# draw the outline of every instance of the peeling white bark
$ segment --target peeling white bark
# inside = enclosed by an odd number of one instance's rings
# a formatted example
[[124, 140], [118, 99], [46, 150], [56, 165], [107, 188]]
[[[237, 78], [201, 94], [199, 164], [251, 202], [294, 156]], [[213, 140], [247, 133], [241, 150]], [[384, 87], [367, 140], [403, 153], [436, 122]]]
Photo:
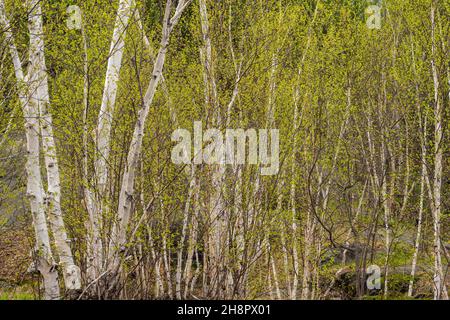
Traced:
[[25, 167], [27, 175], [27, 196], [29, 200], [32, 217], [36, 243], [35, 250], [35, 263], [37, 268], [43, 277], [44, 291], [44, 298], [50, 300], [59, 299], [60, 295], [58, 280], [58, 275], [52, 253], [49, 234], [46, 219], [44, 201], [44, 192], [40, 170], [39, 129], [39, 115], [38, 102], [35, 96], [35, 80], [36, 75], [32, 75], [32, 79], [28, 79], [24, 76], [18, 52], [16, 48], [8, 19], [6, 17], [4, 1], [0, 0], [0, 24], [5, 26], [5, 33], [14, 67], [19, 93], [19, 97], [22, 107], [25, 120], [25, 131], [27, 143], [27, 159]]
[[97, 143], [98, 155], [95, 162], [95, 168], [98, 181], [98, 186], [101, 193], [105, 192], [108, 174], [108, 161], [110, 150], [110, 135], [115, 107], [118, 84], [122, 63], [122, 59], [125, 48], [125, 39], [128, 27], [128, 22], [132, 13], [133, 0], [120, 0], [111, 42], [102, 101], [98, 118], [97, 139]]
[[90, 280], [95, 279], [103, 267], [103, 243], [101, 238], [102, 214], [104, 210], [103, 200], [106, 196], [106, 187], [108, 176], [108, 162], [111, 145], [111, 129], [112, 125], [119, 79], [123, 55], [125, 48], [125, 38], [129, 24], [129, 20], [132, 14], [133, 0], [120, 0], [119, 2], [113, 34], [111, 41], [103, 95], [98, 118], [96, 144], [97, 151], [95, 155], [94, 166], [96, 180], [98, 191], [98, 195], [93, 195], [90, 189], [85, 190], [90, 219], [91, 241], [91, 245], [89, 263], [88, 275]]
[[120, 261], [119, 250], [126, 242], [126, 234], [130, 218], [132, 212], [135, 195], [134, 188], [135, 177], [138, 166], [138, 160], [141, 152], [144, 133], [145, 123], [158, 85], [161, 77], [169, 42], [170, 35], [180, 16], [190, 1], [179, 1], [174, 14], [170, 19], [171, 5], [171, 0], [166, 1], [161, 42], [154, 66], [150, 82], [144, 98], [144, 104], [138, 114], [138, 118], [134, 130], [129, 150], [124, 174], [123, 175], [119, 199], [117, 218], [117, 222], [113, 225], [108, 253], [108, 258], [109, 264], [108, 269], [116, 273], [120, 267]]
[[48, 86], [48, 81], [46, 69], [44, 52], [43, 25], [41, 7], [38, 0], [32, 0], [30, 3], [30, 14], [29, 18], [30, 28], [30, 66], [28, 72], [30, 76], [30, 81], [36, 84], [36, 90], [32, 92], [35, 94], [39, 110], [40, 120], [40, 131], [42, 138], [42, 143], [44, 156], [44, 160], [47, 174], [47, 184], [48, 188], [46, 198], [48, 209], [48, 218], [54, 239], [56, 252], [63, 272], [66, 290], [80, 290], [81, 286], [80, 269], [75, 264], [64, 224], [60, 202], [61, 196], [60, 176], [55, 143], [53, 133], [52, 116], [47, 108], [50, 104]]
[[434, 166], [433, 189], [434, 206], [433, 215], [434, 245], [434, 275], [433, 279], [434, 283], [434, 299], [443, 299], [448, 300], [448, 296], [442, 264], [441, 250], [441, 241], [440, 237], [441, 229], [441, 192], [443, 165], [442, 163], [443, 155], [443, 106], [439, 97], [439, 86], [440, 88], [438, 73], [435, 59], [436, 55], [435, 26], [435, 2], [433, 1], [431, 8], [431, 25], [432, 51], [431, 66], [433, 75], [434, 91], [434, 116], [435, 120], [434, 139]]

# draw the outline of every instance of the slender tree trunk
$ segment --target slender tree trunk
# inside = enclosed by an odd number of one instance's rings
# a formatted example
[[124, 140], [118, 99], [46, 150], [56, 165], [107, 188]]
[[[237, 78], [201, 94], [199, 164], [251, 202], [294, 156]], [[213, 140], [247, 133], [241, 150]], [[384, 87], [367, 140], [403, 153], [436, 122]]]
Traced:
[[67, 236], [63, 219], [61, 207], [60, 203], [61, 199], [60, 175], [53, 132], [52, 117], [47, 108], [50, 104], [44, 52], [45, 53], [42, 14], [40, 4], [38, 0], [30, 1], [30, 52], [31, 62], [29, 73], [37, 77], [36, 82], [37, 87], [35, 92], [39, 110], [40, 122], [40, 130], [42, 137], [42, 141], [44, 156], [44, 160], [47, 173], [47, 182], [48, 188], [45, 200], [48, 208], [48, 218], [54, 239], [56, 252], [59, 259], [59, 263], [62, 267], [66, 290], [71, 294], [81, 289], [80, 268], [75, 265], [71, 249], [69, 245], [70, 241]]
[[[44, 292], [44, 298], [50, 300], [59, 299], [60, 295], [58, 280], [58, 275], [52, 253], [45, 212], [44, 199], [44, 191], [42, 180], [40, 167], [39, 110], [39, 102], [36, 95], [39, 74], [36, 72], [29, 72], [30, 77], [25, 77], [23, 73], [22, 66], [12, 33], [10, 24], [6, 16], [5, 8], [3, 0], [0, 0], [0, 24], [5, 27], [5, 34], [13, 64], [19, 93], [19, 99], [22, 106], [25, 123], [25, 128], [27, 156], [25, 168], [27, 175], [27, 196], [29, 200], [32, 217], [36, 243], [35, 242], [34, 263], [35, 267], [41, 274], [43, 278]], [[30, 41], [30, 53], [34, 53], [31, 66], [37, 66], [36, 59], [37, 59], [35, 50], [36, 46], [36, 37]], [[36, 24], [36, 12], [35, 10], [30, 26], [30, 34]], [[30, 71], [34, 71], [30, 66]]]
[[[191, 220], [191, 224], [190, 233], [188, 241], [187, 256], [184, 272], [184, 293], [183, 298], [186, 299], [188, 295], [189, 289], [189, 285], [192, 280], [192, 262], [194, 257], [195, 251], [196, 253], [195, 247], [197, 243], [198, 223], [200, 207], [199, 198], [199, 193], [200, 189], [199, 187], [199, 183], [195, 178], [194, 191], [194, 214]], [[197, 265], [196, 273], [199, 269], [199, 266]]]
[[102, 217], [105, 209], [106, 187], [108, 176], [108, 163], [111, 144], [111, 129], [113, 120], [118, 84], [122, 63], [122, 59], [125, 48], [125, 39], [134, 4], [134, 0], [120, 0], [111, 42], [102, 101], [99, 112], [96, 136], [96, 150], [94, 161], [95, 181], [97, 188], [95, 195], [91, 194], [95, 191], [88, 188], [85, 191], [90, 220], [91, 240], [92, 247], [89, 252], [93, 255], [89, 258], [88, 275], [89, 281], [95, 279], [103, 268], [103, 242], [101, 237]]
[[421, 142], [422, 156], [421, 158], [422, 164], [420, 183], [419, 211], [417, 221], [417, 230], [414, 248], [414, 252], [412, 262], [411, 273], [410, 275], [411, 277], [408, 289], [408, 296], [412, 298], [414, 280], [416, 269], [418, 255], [419, 251], [421, 235], [422, 227], [423, 212], [424, 194], [425, 181], [426, 163], [426, 158], [427, 154], [426, 149], [426, 139], [427, 121], [425, 117], [425, 121], [423, 127], [423, 137]]
[[311, 278], [310, 280], [311, 270], [311, 250], [314, 231], [315, 225], [315, 221], [312, 214], [309, 210], [306, 219], [306, 225], [304, 233], [304, 242], [303, 265], [303, 271], [302, 284], [301, 299], [306, 300], [310, 298], [310, 284]]
[[272, 272], [275, 285], [276, 295], [277, 299], [281, 301], [282, 297], [279, 284], [277, 268], [276, 267], [275, 260], [272, 256], [271, 247], [267, 240], [267, 253], [270, 261], [271, 269]]
[[[297, 143], [297, 137], [299, 124], [298, 107], [298, 90], [296, 90], [294, 101], [294, 128], [293, 126], [294, 134], [293, 143], [292, 158], [290, 195], [290, 201], [292, 218], [291, 219], [292, 237], [293, 273], [293, 277], [292, 288], [290, 282], [290, 278], [288, 274], [286, 274], [288, 282], [288, 292], [290, 299], [295, 300], [297, 296], [299, 265], [297, 247], [297, 222], [296, 199], [296, 181], [295, 177], [296, 167]], [[286, 249], [283, 243], [283, 248], [285, 260], [285, 265], [287, 258]], [[284, 231], [282, 231], [282, 242], [285, 243], [284, 236]]]
[[[116, 223], [113, 224], [109, 246], [108, 257], [109, 262], [108, 267], [113, 276], [119, 273], [120, 265], [120, 248], [126, 244], [126, 234], [130, 218], [132, 211], [135, 194], [134, 189], [135, 176], [139, 158], [141, 152], [146, 120], [161, 76], [169, 43], [170, 34], [177, 23], [182, 13], [190, 2], [181, 0], [178, 3], [174, 15], [170, 19], [171, 7], [171, 0], [167, 0], [163, 22], [163, 26], [161, 42], [160, 46], [153, 69], [152, 76], [146, 93], [144, 97], [142, 109], [139, 110], [137, 119], [130, 145], [120, 191], [117, 218]], [[115, 286], [117, 281], [112, 281], [111, 286]]]
[[[212, 169], [212, 194], [210, 198], [210, 206], [209, 210], [210, 214], [209, 246], [209, 254], [210, 261], [209, 265], [211, 273], [210, 276], [212, 295], [219, 298], [225, 298], [227, 295], [227, 279], [229, 280], [226, 269], [226, 259], [228, 246], [225, 244], [227, 237], [226, 231], [228, 214], [225, 210], [225, 201], [224, 197], [225, 187], [224, 177], [226, 168], [224, 164], [224, 159], [219, 159], [221, 164], [219, 164]], [[205, 103], [213, 112], [212, 118], [218, 128], [229, 124], [230, 112], [237, 94], [237, 80], [232, 97], [227, 109], [227, 115], [225, 121], [222, 120], [221, 109], [218, 102], [217, 93], [217, 88], [212, 57], [212, 49], [207, 7], [205, 0], [199, 0], [199, 6], [203, 46], [201, 49], [201, 59], [203, 64], [203, 68], [205, 87]]]
[[434, 116], [435, 120], [434, 141], [434, 151], [435, 155], [434, 160], [434, 171], [433, 186], [434, 202], [433, 219], [434, 241], [434, 275], [433, 279], [434, 283], [434, 300], [443, 299], [447, 300], [448, 296], [442, 264], [441, 251], [441, 241], [440, 237], [441, 227], [441, 190], [443, 166], [442, 160], [443, 156], [443, 106], [441, 103], [439, 96], [439, 86], [440, 88], [438, 73], [435, 59], [436, 55], [435, 26], [435, 3], [433, 0], [431, 8], [431, 21], [432, 53], [431, 66], [433, 75], [434, 89]]
[[190, 180], [188, 193], [188, 197], [186, 201], [184, 211], [183, 218], [182, 231], [180, 239], [178, 246], [177, 255], [176, 280], [176, 298], [181, 300], [182, 296], [182, 289], [181, 287], [182, 281], [183, 252], [184, 245], [186, 238], [189, 222], [189, 215], [191, 204], [191, 199], [194, 191], [196, 191], [195, 184], [196, 184], [195, 171], [195, 165], [192, 165], [191, 175]]
[[102, 101], [98, 118], [97, 139], [97, 144], [98, 154], [95, 161], [95, 169], [97, 177], [98, 188], [100, 193], [106, 192], [106, 185], [108, 174], [108, 160], [109, 156], [111, 139], [110, 135], [115, 107], [116, 98], [123, 54], [125, 49], [125, 39], [128, 27], [128, 22], [132, 14], [133, 0], [120, 0], [117, 13], [113, 34], [111, 42]]

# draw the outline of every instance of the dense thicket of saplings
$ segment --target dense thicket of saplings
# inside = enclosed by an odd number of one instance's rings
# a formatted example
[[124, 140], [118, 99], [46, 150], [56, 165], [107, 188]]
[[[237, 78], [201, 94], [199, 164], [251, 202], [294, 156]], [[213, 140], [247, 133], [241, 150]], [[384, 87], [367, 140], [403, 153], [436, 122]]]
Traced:
[[[450, 2], [434, 0], [351, 1], [309, 0], [248, 1], [244, 0], [98, 0], [94, 1], [44, 0], [0, 0], [0, 298], [85, 299], [189, 299], [338, 299], [385, 298], [448, 299], [450, 235], [450, 141]], [[228, 129], [245, 136], [231, 145], [244, 152], [234, 158], [208, 160], [226, 138]]]

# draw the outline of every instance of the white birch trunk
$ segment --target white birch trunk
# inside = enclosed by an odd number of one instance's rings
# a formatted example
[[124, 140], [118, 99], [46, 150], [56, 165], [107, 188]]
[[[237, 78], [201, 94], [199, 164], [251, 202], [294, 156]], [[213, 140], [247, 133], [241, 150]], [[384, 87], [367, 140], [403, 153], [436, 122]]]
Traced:
[[[290, 197], [292, 213], [292, 220], [293, 240], [292, 244], [293, 248], [293, 258], [294, 276], [290, 298], [293, 300], [297, 298], [297, 292], [299, 277], [299, 264], [296, 243], [297, 226], [296, 219], [296, 202], [295, 198], [296, 194], [296, 189], [294, 177], [295, 177], [295, 164], [297, 148], [297, 132], [303, 117], [303, 107], [299, 118], [298, 113], [298, 106], [300, 94], [300, 87], [299, 83], [303, 70], [305, 60], [311, 43], [312, 33], [312, 28], [317, 16], [320, 0], [318, 0], [316, 3], [312, 21], [309, 27], [307, 37], [307, 41], [298, 70], [297, 77], [298, 82], [294, 90], [294, 118], [293, 116], [294, 124], [294, 133], [292, 161], [292, 167], [291, 171], [292, 177], [291, 184]], [[306, 299], [308, 292], [306, 287], [307, 285], [307, 278], [309, 275], [309, 263], [307, 263], [304, 272], [302, 282], [302, 291], [301, 295], [302, 299]], [[309, 259], [309, 253], [308, 244], [305, 245], [306, 251], [304, 259]], [[305, 241], [309, 241], [306, 238]]]
[[[36, 89], [36, 75], [31, 74], [33, 78], [24, 77], [22, 66], [17, 49], [15, 45], [9, 22], [6, 16], [4, 1], [0, 0], [0, 25], [5, 26], [5, 34], [13, 64], [19, 92], [19, 98], [25, 119], [25, 127], [27, 158], [25, 168], [27, 175], [27, 196], [29, 200], [32, 217], [36, 243], [35, 246], [35, 265], [37, 269], [43, 277], [44, 293], [44, 299], [51, 300], [59, 299], [60, 295], [58, 280], [58, 275], [52, 253], [49, 234], [46, 219], [44, 201], [44, 192], [40, 168], [39, 116], [38, 101], [33, 93]], [[30, 59], [36, 59], [31, 56]]]
[[125, 39], [128, 27], [128, 22], [130, 18], [134, 0], [120, 0], [111, 42], [102, 101], [98, 118], [97, 139], [97, 146], [98, 154], [96, 158], [95, 165], [98, 186], [101, 193], [105, 193], [108, 174], [108, 161], [110, 150], [110, 135], [114, 112], [119, 79], [122, 63], [122, 59], [125, 48]]
[[111, 41], [102, 100], [98, 117], [96, 136], [96, 152], [94, 160], [94, 167], [98, 194], [95, 196], [90, 188], [85, 190], [90, 219], [91, 241], [91, 247], [90, 252], [92, 256], [88, 257], [90, 265], [88, 267], [88, 276], [90, 281], [96, 278], [103, 266], [103, 245], [101, 237], [102, 215], [104, 208], [104, 204], [102, 200], [106, 197], [106, 187], [108, 176], [108, 162], [111, 145], [111, 129], [115, 107], [118, 84], [122, 62], [123, 55], [125, 48], [125, 40], [130, 18], [132, 14], [133, 0], [120, 0], [119, 2], [113, 34]]
[[[268, 241], [267, 242], [267, 252], [268, 258], [270, 261], [271, 269], [274, 279], [276, 295], [277, 299], [280, 300], [282, 299], [279, 283], [278, 278], [278, 274], [275, 262], [275, 258], [274, 260], [271, 253], [271, 247]], [[270, 271], [269, 269], [269, 273], [270, 275]]]
[[441, 190], [443, 166], [442, 167], [443, 150], [442, 146], [443, 142], [443, 106], [441, 103], [439, 96], [439, 79], [435, 60], [436, 54], [435, 31], [435, 2], [433, 1], [431, 8], [431, 21], [432, 53], [431, 65], [432, 69], [434, 86], [434, 116], [435, 120], [434, 141], [434, 154], [435, 152], [434, 165], [433, 192], [434, 196], [433, 224], [434, 238], [434, 275], [433, 279], [434, 283], [434, 299], [443, 299], [448, 300], [448, 295], [445, 283], [445, 279], [443, 270], [441, 254], [441, 241], [440, 237], [441, 221]]
[[178, 246], [177, 256], [176, 281], [176, 298], [181, 300], [182, 296], [182, 287], [181, 289], [182, 279], [183, 252], [189, 221], [189, 215], [191, 204], [191, 200], [193, 193], [196, 189], [195, 187], [196, 183], [195, 172], [195, 165], [192, 166], [188, 195], [185, 205], [183, 217], [183, 221], [181, 237]]
[[52, 125], [52, 117], [47, 108], [50, 103], [49, 99], [48, 82], [44, 55], [45, 49], [43, 35], [43, 27], [41, 7], [38, 0], [34, 0], [30, 2], [31, 11], [30, 16], [30, 52], [31, 62], [29, 73], [37, 76], [37, 85], [36, 92], [40, 117], [40, 130], [42, 137], [42, 142], [44, 155], [44, 159], [47, 173], [47, 183], [48, 187], [47, 194], [48, 218], [54, 239], [56, 252], [59, 259], [59, 263], [62, 267], [66, 290], [72, 291], [76, 291], [81, 289], [80, 269], [75, 264], [64, 224], [60, 202], [61, 196], [60, 176]]
[[[220, 290], [223, 281], [225, 281], [226, 276], [224, 272], [224, 242], [226, 237], [225, 230], [225, 206], [223, 196], [224, 188], [223, 179], [225, 172], [225, 166], [220, 164], [213, 168], [211, 182], [213, 191], [210, 198], [210, 206], [209, 210], [210, 214], [210, 226], [208, 243], [209, 247], [210, 269], [211, 295], [222, 298], [225, 293]], [[207, 8], [205, 0], [199, 0], [199, 5], [201, 29], [203, 40], [203, 46], [200, 51], [203, 65], [203, 71], [205, 87], [205, 102], [207, 107], [213, 111], [212, 121], [219, 129], [223, 125], [222, 121], [221, 110], [217, 101], [217, 88], [212, 60], [212, 50]]]
[[109, 263], [108, 268], [113, 274], [116, 274], [120, 266], [119, 248], [123, 246], [126, 242], [126, 234], [133, 207], [134, 197], [134, 188], [135, 176], [138, 166], [139, 156], [141, 152], [144, 133], [145, 123], [159, 82], [161, 78], [162, 72], [169, 43], [170, 34], [179, 19], [181, 14], [191, 1], [179, 1], [175, 12], [170, 20], [171, 0], [167, 0], [163, 23], [162, 35], [160, 48], [157, 55], [149, 85], [144, 98], [144, 104], [138, 114], [138, 118], [134, 130], [127, 158], [125, 170], [123, 175], [119, 199], [117, 218], [116, 222], [113, 226], [111, 234], [111, 240], [109, 245], [108, 258]]
[[418, 217], [417, 226], [417, 230], [414, 248], [414, 252], [412, 262], [411, 272], [410, 276], [411, 276], [410, 282], [408, 288], [408, 296], [412, 298], [414, 280], [416, 269], [417, 261], [419, 250], [421, 235], [423, 214], [424, 192], [425, 183], [426, 161], [427, 152], [426, 151], [426, 139], [427, 121], [425, 118], [425, 122], [423, 128], [423, 137], [421, 142], [422, 154], [421, 161], [422, 159], [422, 164], [420, 184], [419, 212]]
[[[194, 213], [193, 217], [191, 221], [190, 236], [189, 235], [187, 254], [187, 258], [184, 271], [184, 279], [185, 285], [183, 298], [187, 300], [189, 285], [192, 280], [193, 280], [191, 272], [193, 258], [195, 253], [195, 248], [197, 241], [197, 234], [199, 213], [200, 209], [199, 196], [199, 192], [200, 188], [199, 183], [196, 178], [194, 188], [195, 199], [194, 197]], [[196, 271], [199, 272], [199, 267], [198, 265]]]

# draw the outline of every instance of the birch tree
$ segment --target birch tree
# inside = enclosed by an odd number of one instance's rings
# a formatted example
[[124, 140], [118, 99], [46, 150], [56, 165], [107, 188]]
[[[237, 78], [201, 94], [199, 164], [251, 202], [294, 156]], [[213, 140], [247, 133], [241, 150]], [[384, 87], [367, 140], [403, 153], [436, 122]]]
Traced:
[[[81, 289], [80, 269], [75, 265], [65, 228], [60, 203], [61, 191], [59, 179], [59, 171], [52, 126], [52, 117], [47, 109], [49, 104], [49, 97], [45, 62], [41, 7], [38, 1], [30, 1], [28, 5], [30, 10], [29, 21], [30, 44], [29, 49], [29, 64], [26, 77], [24, 76], [20, 59], [11, 31], [6, 31], [16, 75], [20, 98], [26, 120], [27, 143], [28, 149], [27, 169], [30, 204], [34, 220], [37, 246], [37, 258], [38, 270], [43, 274], [46, 299], [59, 299], [59, 287], [57, 277], [56, 265], [53, 261], [46, 221], [46, 210], [49, 214], [48, 219], [54, 236], [56, 251], [59, 258], [59, 263], [62, 267], [66, 290], [76, 291]], [[40, 139], [39, 132], [42, 136], [42, 141], [45, 164], [47, 171], [48, 191], [45, 192], [40, 171]], [[6, 16], [3, 0], [0, 4], [0, 12], [2, 23], [9, 30], [10, 26]]]

